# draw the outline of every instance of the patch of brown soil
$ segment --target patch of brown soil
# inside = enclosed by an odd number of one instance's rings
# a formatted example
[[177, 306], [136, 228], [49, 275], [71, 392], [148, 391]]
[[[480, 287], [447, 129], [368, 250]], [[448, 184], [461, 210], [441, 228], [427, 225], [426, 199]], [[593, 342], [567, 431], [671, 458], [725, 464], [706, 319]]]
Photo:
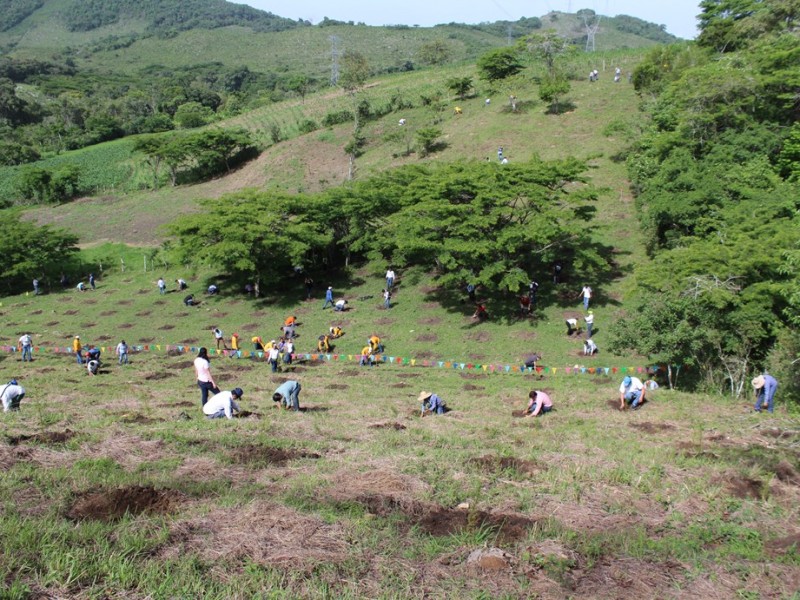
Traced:
[[438, 341], [438, 335], [434, 334], [423, 334], [416, 337], [414, 341], [421, 342], [434, 342]]
[[32, 315], [39, 315], [43, 313], [43, 310], [36, 310], [29, 313]]
[[491, 332], [483, 331], [479, 331], [475, 332], [472, 332], [465, 334], [464, 338], [475, 341], [482, 343], [488, 343], [492, 338]]
[[643, 432], [651, 434], [675, 429], [674, 425], [666, 423], [660, 423], [642, 422], [640, 423], [629, 423], [629, 426]]
[[152, 311], [146, 310], [148, 311], [143, 311], [136, 313], [136, 316], [139, 317], [146, 317], [152, 314]]
[[316, 459], [321, 458], [319, 454], [300, 450], [286, 449], [260, 445], [245, 445], [235, 449], [229, 454], [232, 462], [240, 464], [266, 464], [278, 466], [284, 466], [288, 461], [303, 458], [309, 458]]
[[486, 356], [487, 355], [481, 354], [469, 353], [468, 356], [471, 360], [476, 361], [480, 361], [485, 360]]
[[175, 326], [171, 324], [166, 324], [162, 326], [157, 328], [158, 330], [165, 331], [171, 330], [175, 328]]
[[392, 325], [396, 323], [396, 319], [391, 318], [387, 317], [382, 317], [377, 319], [376, 319], [372, 322], [376, 325], [381, 326], [388, 326]]
[[337, 374], [340, 376], [347, 377], [355, 377], [359, 375], [360, 375], [361, 371], [357, 370], [347, 370], [343, 371], [341, 371]]
[[84, 323], [82, 323], [81, 322], [80, 327], [86, 329], [96, 326], [96, 323], [92, 322], [88, 322]]
[[176, 313], [175, 316], [177, 318], [182, 318], [188, 316], [189, 316], [190, 313], [184, 312], [178, 312], [180, 313]]
[[[188, 361], [182, 362], [167, 364], [163, 368], [176, 370], [181, 369], [189, 369], [193, 368], [193, 361]], [[181, 352], [180, 355], [184, 355]]]
[[145, 416], [141, 414], [134, 415], [129, 415], [121, 419], [121, 422], [128, 424], [150, 424], [157, 423], [163, 421], [160, 419], [156, 419]]
[[58, 321], [52, 321], [44, 324], [48, 327], [53, 327], [58, 325], [61, 323]]
[[741, 475], [734, 474], [728, 477], [725, 477], [724, 482], [729, 492], [736, 497], [744, 499], [748, 498], [755, 499], [761, 499], [764, 483], [760, 480]]
[[346, 384], [331, 384], [327, 385], [328, 390], [329, 389], [340, 390], [345, 390], [349, 388], [350, 387]]
[[163, 379], [171, 378], [176, 376], [176, 374], [166, 371], [160, 371], [156, 372], [150, 373], [143, 375], [143, 379], [150, 381], [165, 380]]
[[400, 423], [396, 422], [384, 422], [380, 423], [376, 423], [368, 425], [369, 428], [376, 429], [384, 429], [405, 430], [406, 426]]
[[266, 316], [267, 313], [263, 311], [257, 311], [252, 313], [251, 312], [251, 316], [257, 318]]
[[516, 471], [521, 474], [532, 475], [540, 472], [546, 469], [532, 461], [511, 457], [489, 456], [491, 455], [470, 459], [467, 463], [475, 466], [479, 469], [490, 474], [496, 474], [511, 470]]
[[98, 336], [96, 339], [97, 342], [104, 342], [108, 341], [112, 339], [111, 336], [103, 335], [102, 336]]
[[67, 429], [62, 432], [46, 432], [30, 435], [6, 436], [7, 443], [11, 446], [16, 446], [21, 443], [32, 442], [42, 444], [52, 444], [65, 443], [76, 435], [73, 431]]
[[429, 360], [435, 358], [436, 358], [436, 354], [430, 351], [422, 351], [415, 353], [415, 354], [417, 358], [425, 360]]
[[154, 341], [156, 339], [151, 337], [152, 338], [140, 338], [138, 341], [139, 343], [144, 344], [148, 344]]
[[187, 401], [182, 401], [174, 403], [164, 403], [156, 405], [161, 408], [168, 408], [189, 407], [194, 407], [195, 405], [194, 403]]
[[765, 548], [773, 554], [784, 554], [793, 548], [794, 548], [796, 552], [800, 551], [800, 534], [794, 534], [785, 537], [772, 540], [765, 542]]
[[439, 317], [424, 317], [426, 318], [421, 318], [417, 320], [418, 323], [424, 325], [439, 325], [443, 320]]
[[[685, 586], [685, 566], [675, 560], [659, 563], [624, 557], [603, 558], [593, 564], [591, 568], [575, 570], [567, 576], [566, 585], [571, 591], [570, 597], [583, 598], [613, 598], [619, 600], [634, 600], [644, 598], [659, 598], [674, 597], [674, 591]], [[728, 597], [715, 594], [705, 595], [705, 597]], [[684, 597], [698, 597], [688, 595]]]
[[290, 380], [288, 377], [287, 377], [274, 376], [269, 379], [274, 383], [277, 384], [282, 384]]
[[[607, 385], [607, 384], [611, 383], [612, 379], [609, 377], [593, 377], [592, 379], [591, 377], [591, 382], [596, 385]], [[618, 407], [618, 402], [617, 405]]]
[[458, 375], [463, 379], [471, 380], [480, 379], [484, 379], [488, 377], [488, 375], [484, 373], [468, 373], [462, 372]]
[[792, 439], [790, 438], [800, 437], [800, 431], [788, 431], [782, 430], [778, 428], [762, 429], [759, 433], [778, 439]]
[[608, 400], [607, 402], [607, 406], [611, 408], [613, 410], [619, 411], [619, 405], [620, 407], [619, 399], [616, 399], [612, 400]]
[[193, 345], [198, 343], [200, 341], [196, 338], [188, 338], [190, 339], [185, 339], [180, 341], [180, 344], [185, 345]]
[[139, 289], [136, 293], [140, 295], [150, 294], [150, 290], [146, 289]]
[[130, 300], [121, 300], [123, 301], [119, 301], [118, 304], [126, 306], [131, 305], [133, 302]]
[[64, 316], [65, 315], [73, 316], [78, 314], [80, 312], [77, 310], [71, 309], [73, 310], [68, 310], [64, 312]]
[[477, 386], [472, 384], [464, 384], [463, 389], [467, 391], [472, 391], [485, 390], [485, 387], [481, 386]]
[[774, 472], [778, 479], [786, 483], [792, 483], [790, 484], [800, 485], [800, 475], [789, 462], [782, 459], [774, 469]]
[[237, 363], [239, 362], [231, 364], [225, 364], [221, 369], [225, 371], [239, 372], [243, 372], [250, 371], [254, 368], [253, 365], [244, 363]]
[[118, 329], [129, 329], [133, 327], [133, 324], [128, 323], [124, 323], [117, 326]]
[[398, 389], [402, 389], [410, 386], [408, 384], [404, 382], [397, 382], [399, 383], [394, 383], [389, 386], [390, 387]]
[[511, 416], [515, 418], [522, 418], [526, 416], [526, 411], [524, 410], [514, 410], [511, 412]]
[[416, 378], [420, 377], [420, 373], [400, 373], [395, 376], [402, 379], [412, 378]]
[[117, 314], [117, 311], [111, 310], [107, 311], [103, 311], [99, 313], [100, 316], [105, 317], [113, 316], [113, 315]]
[[387, 516], [397, 512], [402, 512], [410, 523], [426, 533], [435, 536], [448, 536], [464, 531], [488, 530], [493, 533], [498, 543], [512, 543], [526, 537], [530, 528], [535, 525], [536, 520], [522, 515], [514, 514], [491, 513], [479, 510], [469, 511], [445, 508], [437, 505], [413, 501], [411, 502], [401, 501], [392, 496], [376, 494], [356, 496], [355, 501], [361, 504], [371, 513], [380, 516]]
[[72, 505], [64, 515], [71, 520], [95, 520], [108, 522], [120, 519], [126, 514], [136, 515], [141, 513], [156, 514], [168, 513], [183, 500], [183, 495], [179, 492], [172, 490], [158, 490], [150, 486], [130, 486], [109, 490], [102, 490], [89, 491], [78, 495]]

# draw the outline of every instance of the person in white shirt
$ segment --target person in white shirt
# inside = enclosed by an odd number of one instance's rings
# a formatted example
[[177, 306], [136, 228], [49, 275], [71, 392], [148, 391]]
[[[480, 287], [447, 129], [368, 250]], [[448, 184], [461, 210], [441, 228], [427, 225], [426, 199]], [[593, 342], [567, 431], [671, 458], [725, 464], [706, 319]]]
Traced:
[[579, 295], [579, 298], [582, 294], [583, 300], [584, 310], [588, 310], [590, 300], [592, 296], [593, 292], [591, 287], [585, 284]]
[[0, 389], [0, 400], [2, 401], [3, 411], [6, 412], [19, 410], [21, 400], [25, 397], [25, 389], [17, 383], [16, 379], [12, 379], [11, 381]]
[[620, 410], [624, 410], [629, 404], [632, 410], [637, 410], [645, 400], [645, 388], [641, 380], [635, 377], [626, 376], [623, 380], [619, 388], [620, 396]]
[[584, 342], [584, 355], [595, 355], [598, 351], [598, 347], [592, 339], [589, 339]]
[[241, 410], [236, 400], [240, 400], [243, 394], [242, 389], [237, 387], [230, 391], [223, 391], [216, 394], [209, 399], [202, 409], [208, 419], [213, 419], [225, 417], [228, 419], [233, 419], [233, 412], [240, 412]]
[[334, 310], [340, 312], [346, 311], [345, 310], [347, 304], [347, 300], [343, 299], [339, 299], [334, 305]]
[[267, 358], [270, 365], [273, 373], [277, 372], [278, 368], [278, 362], [280, 351], [277, 345], [273, 341], [269, 349]]
[[128, 364], [128, 347], [125, 341], [121, 339], [121, 342], [117, 346], [115, 352], [118, 357], [118, 365]]
[[577, 319], [574, 318], [564, 319], [567, 327], [567, 336], [571, 336], [578, 331], [578, 323]]
[[32, 361], [32, 339], [30, 335], [26, 333], [21, 336], [18, 343], [22, 353], [22, 361], [27, 362]]
[[391, 290], [393, 286], [395, 278], [395, 273], [392, 268], [389, 268], [386, 273], [386, 288], [387, 290]]
[[590, 310], [584, 318], [586, 324], [587, 330], [586, 335], [587, 339], [591, 338], [593, 329], [594, 319], [593, 311]]

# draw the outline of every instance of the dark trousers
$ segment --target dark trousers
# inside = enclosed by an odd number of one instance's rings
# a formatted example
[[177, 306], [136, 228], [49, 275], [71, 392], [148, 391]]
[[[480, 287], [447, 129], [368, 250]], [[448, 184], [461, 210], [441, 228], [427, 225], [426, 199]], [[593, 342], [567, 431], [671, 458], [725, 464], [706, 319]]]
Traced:
[[201, 406], [203, 406], [207, 403], [209, 391], [214, 394], [219, 393], [220, 390], [213, 385], [212, 383], [208, 382], [202, 382], [198, 381], [197, 384], [201, 391]]

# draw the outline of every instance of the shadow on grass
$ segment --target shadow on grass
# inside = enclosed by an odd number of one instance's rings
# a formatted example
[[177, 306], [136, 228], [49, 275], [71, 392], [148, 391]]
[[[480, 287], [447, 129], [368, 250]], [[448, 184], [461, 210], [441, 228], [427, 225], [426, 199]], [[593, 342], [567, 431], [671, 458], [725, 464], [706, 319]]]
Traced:
[[549, 105], [545, 113], [549, 115], [559, 115], [570, 112], [576, 109], [578, 106], [571, 101], [564, 101], [560, 102]]

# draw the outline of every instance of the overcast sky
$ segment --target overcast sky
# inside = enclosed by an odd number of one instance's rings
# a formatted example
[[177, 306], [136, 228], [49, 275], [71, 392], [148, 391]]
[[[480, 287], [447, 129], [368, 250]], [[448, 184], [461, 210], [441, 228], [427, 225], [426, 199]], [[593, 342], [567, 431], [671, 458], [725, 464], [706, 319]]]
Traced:
[[667, 32], [682, 38], [691, 39], [696, 36], [696, 16], [700, 13], [699, 0], [448, 0], [340, 0], [332, 2], [328, 0], [296, 0], [289, 2], [274, 0], [233, 0], [271, 12], [279, 16], [295, 19], [305, 19], [317, 24], [324, 17], [345, 21], [363, 22], [369, 25], [400, 24], [428, 26], [450, 22], [475, 23], [502, 20], [516, 20], [522, 17], [540, 17], [551, 11], [574, 12], [583, 8], [593, 9], [599, 14], [611, 16], [625, 14], [661, 25], [666, 25]]

